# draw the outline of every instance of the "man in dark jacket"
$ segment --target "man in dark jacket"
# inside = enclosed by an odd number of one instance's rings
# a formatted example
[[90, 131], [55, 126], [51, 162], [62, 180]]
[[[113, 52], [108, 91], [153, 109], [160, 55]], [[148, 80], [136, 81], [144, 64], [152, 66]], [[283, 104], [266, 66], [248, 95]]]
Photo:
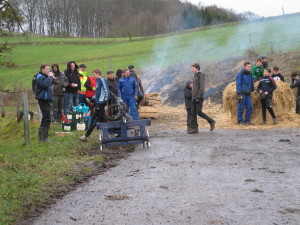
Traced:
[[53, 102], [53, 99], [51, 87], [52, 83], [53, 83], [54, 75], [50, 70], [49, 66], [43, 63], [40, 67], [40, 72], [37, 74], [35, 82], [35, 93], [36, 97], [35, 97], [38, 101], [39, 106], [42, 113], [42, 118], [39, 130], [38, 131], [39, 141], [42, 142], [49, 142], [48, 137], [48, 132], [51, 120], [50, 113], [50, 103]]
[[272, 79], [273, 78], [275, 80], [282, 80], [280, 81], [284, 82], [284, 76], [280, 73], [279, 68], [278, 66], [274, 66], [273, 71]]
[[191, 126], [191, 128], [186, 132], [189, 134], [198, 133], [199, 131], [198, 130], [197, 115], [205, 119], [210, 125], [210, 131], [214, 131], [215, 125], [216, 121], [206, 115], [202, 110], [204, 101], [205, 85], [205, 76], [204, 74], [200, 72], [200, 64], [196, 63], [192, 65], [192, 71], [194, 74], [193, 80], [192, 97]]
[[276, 88], [277, 87], [275, 82], [273, 78], [269, 75], [271, 75], [271, 69], [267, 68], [265, 68], [264, 71], [264, 77], [261, 79], [257, 88], [257, 90], [260, 94], [260, 98], [262, 109], [262, 114], [263, 120], [261, 124], [262, 125], [266, 124], [266, 110], [267, 108], [269, 112], [273, 119], [273, 124], [277, 124], [278, 123], [273, 109], [271, 105], [272, 101], [273, 92]]
[[78, 71], [78, 67], [74, 61], [72, 61], [67, 64], [67, 68], [64, 72], [66, 76], [68, 79], [68, 86], [66, 87], [65, 98], [65, 108], [64, 112], [65, 114], [70, 113], [73, 111], [73, 106], [75, 106], [79, 104], [79, 96], [78, 91], [81, 90], [81, 84], [79, 75]]
[[57, 64], [53, 64], [52, 67], [52, 71], [54, 74], [55, 80], [54, 78], [53, 85], [53, 95], [54, 99], [53, 104], [53, 115], [54, 121], [61, 121], [63, 109], [64, 109], [64, 98], [65, 88], [66, 88], [68, 84], [68, 80], [66, 76], [59, 70], [59, 66]]
[[120, 92], [121, 94], [122, 99], [127, 106], [127, 113], [131, 115], [134, 120], [137, 120], [138, 118], [138, 113], [136, 105], [138, 90], [138, 86], [136, 81], [132, 76], [131, 78], [130, 73], [128, 69], [125, 69], [124, 72], [124, 77], [119, 80], [118, 85], [119, 92], [118, 96], [120, 97]]
[[[254, 89], [253, 78], [251, 72], [251, 65], [248, 61], [244, 63], [244, 68], [237, 74], [236, 79], [236, 90], [238, 98], [238, 110], [237, 114], [238, 118], [238, 124], [243, 124], [252, 125], [250, 118], [251, 118], [252, 112], [252, 105], [251, 92], [255, 90]], [[244, 109], [246, 106], [246, 112], [245, 119], [243, 119], [243, 115]]]
[[137, 107], [138, 109], [141, 102], [145, 96], [145, 92], [143, 87], [142, 82], [140, 78], [136, 73], [134, 69], [134, 67], [135, 66], [132, 65], [128, 66], [128, 68], [130, 73], [130, 77], [131, 76], [136, 79], [138, 87], [138, 98], [136, 102], [137, 102]]
[[[113, 71], [107, 71], [107, 76], [106, 81], [110, 91], [111, 92], [117, 96], [118, 96], [118, 93], [117, 82], [115, 78], [114, 73]], [[114, 98], [110, 98], [109, 104], [110, 103], [112, 103], [113, 99]]]
[[297, 71], [293, 71], [292, 73], [291, 71], [291, 76], [290, 87], [293, 88], [298, 88], [296, 96], [296, 113], [299, 114], [300, 114], [300, 77], [298, 72]]
[[187, 130], [189, 130], [193, 127], [191, 125], [191, 121], [192, 115], [191, 117], [192, 105], [192, 92], [193, 82], [191, 81], [187, 81], [186, 84], [186, 86], [184, 90], [185, 103], [185, 107], [187, 112]]

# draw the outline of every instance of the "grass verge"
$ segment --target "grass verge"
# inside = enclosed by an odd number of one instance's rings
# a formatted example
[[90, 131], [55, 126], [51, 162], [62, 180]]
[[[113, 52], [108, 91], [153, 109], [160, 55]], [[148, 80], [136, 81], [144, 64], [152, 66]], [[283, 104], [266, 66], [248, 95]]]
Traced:
[[83, 143], [77, 139], [83, 132], [76, 131], [67, 136], [63, 137], [55, 136], [55, 131], [61, 131], [60, 125], [57, 124], [51, 127], [49, 138], [53, 141], [50, 143], [38, 143], [37, 130], [39, 123], [37, 119], [30, 121], [30, 140], [31, 144], [28, 146], [24, 146], [23, 128], [23, 121], [18, 123], [10, 114], [5, 118], [1, 118], [0, 123], [0, 220], [0, 224], [13, 224], [25, 218], [36, 211], [38, 207], [45, 202], [49, 202], [53, 197], [65, 192], [67, 188], [93, 172], [93, 166], [87, 165], [98, 165], [104, 162], [105, 157], [99, 153], [98, 149], [97, 132], [95, 131], [89, 142]]

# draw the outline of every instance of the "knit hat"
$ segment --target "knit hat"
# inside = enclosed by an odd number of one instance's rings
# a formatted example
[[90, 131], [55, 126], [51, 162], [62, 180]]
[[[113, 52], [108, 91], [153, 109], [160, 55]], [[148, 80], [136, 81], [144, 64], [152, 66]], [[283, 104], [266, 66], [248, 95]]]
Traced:
[[186, 81], [186, 86], [188, 86], [193, 83], [191, 80], [187, 80], [189, 81]]

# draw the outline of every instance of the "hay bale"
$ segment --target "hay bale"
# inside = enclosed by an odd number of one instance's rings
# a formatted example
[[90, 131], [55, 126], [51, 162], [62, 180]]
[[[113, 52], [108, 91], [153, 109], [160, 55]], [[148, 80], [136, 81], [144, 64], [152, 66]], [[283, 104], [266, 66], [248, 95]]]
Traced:
[[[276, 90], [273, 93], [273, 97], [272, 106], [274, 110], [275, 114], [280, 121], [286, 118], [291, 118], [289, 115], [288, 117], [285, 115], [292, 113], [291, 109], [293, 108], [295, 101], [293, 92], [288, 83], [280, 81], [275, 81], [277, 86]], [[237, 98], [235, 82], [232, 82], [227, 86], [223, 92], [223, 107], [225, 112], [231, 112], [231, 119], [233, 122], [237, 122]], [[253, 107], [253, 112], [251, 118], [252, 122], [258, 122], [262, 120], [262, 113], [260, 100], [258, 91], [256, 92], [259, 82], [254, 83], [255, 91], [251, 95]], [[267, 120], [271, 120], [271, 117], [267, 110]]]

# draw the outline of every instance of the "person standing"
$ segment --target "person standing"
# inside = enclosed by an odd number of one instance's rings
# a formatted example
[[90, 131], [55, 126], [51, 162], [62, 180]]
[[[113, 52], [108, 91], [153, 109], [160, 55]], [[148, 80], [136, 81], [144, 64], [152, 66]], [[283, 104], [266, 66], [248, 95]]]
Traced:
[[202, 111], [204, 101], [205, 87], [205, 74], [201, 73], [200, 70], [200, 64], [196, 63], [192, 65], [192, 71], [194, 75], [193, 80], [192, 97], [192, 101], [191, 122], [191, 128], [186, 132], [189, 134], [198, 133], [199, 131], [198, 130], [197, 115], [201, 117], [206, 120], [210, 125], [210, 131], [213, 131], [215, 127], [216, 122]]
[[[107, 71], [107, 76], [106, 80], [110, 91], [111, 92], [115, 95], [118, 96], [118, 93], [117, 82], [115, 78], [114, 73], [113, 71]], [[110, 98], [109, 103], [108, 101], [108, 105], [109, 105], [113, 104], [115, 99], [114, 98]]]
[[267, 57], [263, 55], [260, 55], [260, 59], [262, 60], [262, 64], [264, 68], [268, 68], [268, 66]]
[[63, 111], [64, 107], [64, 96], [65, 88], [68, 84], [68, 80], [66, 76], [59, 70], [59, 66], [57, 64], [53, 64], [52, 67], [52, 72], [54, 73], [53, 90], [53, 116], [54, 122], [58, 122], [61, 121]]
[[297, 88], [298, 90], [297, 89], [296, 100], [296, 114], [300, 114], [300, 77], [298, 72], [297, 71], [293, 71], [292, 73], [291, 71], [291, 76], [290, 87], [293, 88]]
[[88, 67], [84, 64], [80, 64], [79, 67], [79, 72], [78, 70], [81, 87], [81, 90], [79, 92], [79, 103], [85, 103], [86, 93], [86, 87], [84, 86], [86, 81], [87, 81], [88, 77], [86, 70], [86, 67]]
[[[251, 65], [248, 61], [244, 63], [244, 68], [237, 74], [236, 79], [236, 91], [238, 98], [238, 108], [237, 112], [238, 120], [238, 124], [241, 124], [252, 125], [252, 123], [250, 119], [252, 114], [252, 105], [251, 92], [255, 90], [254, 89], [253, 78], [251, 74]], [[246, 112], [245, 119], [243, 119], [244, 108], [246, 108]]]
[[187, 81], [186, 84], [186, 86], [184, 90], [185, 106], [187, 113], [187, 130], [190, 130], [192, 128], [191, 123], [191, 119], [192, 103], [192, 92], [193, 82], [191, 81]]
[[274, 66], [273, 71], [272, 79], [273, 78], [275, 80], [282, 80], [280, 81], [284, 82], [284, 76], [280, 73], [279, 68], [278, 66]]
[[140, 78], [136, 73], [134, 69], [134, 67], [135, 66], [132, 65], [128, 66], [128, 68], [130, 73], [130, 77], [131, 76], [136, 79], [138, 86], [138, 98], [136, 102], [137, 102], [137, 107], [138, 109], [141, 102], [144, 98], [145, 96], [145, 92], [143, 87], [142, 82]]
[[251, 70], [253, 79], [254, 79], [254, 83], [256, 81], [259, 81], [263, 76], [264, 71], [264, 67], [262, 63], [262, 59], [257, 59], [256, 63], [252, 68]]
[[81, 137], [80, 138], [81, 141], [87, 141], [87, 139], [90, 135], [96, 126], [97, 122], [107, 122], [107, 120], [105, 114], [105, 106], [107, 103], [109, 99], [110, 95], [109, 89], [105, 79], [101, 76], [101, 70], [99, 69], [95, 69], [94, 68], [93, 73], [95, 77], [98, 77], [97, 81], [95, 97], [94, 95], [92, 102], [95, 102], [95, 110], [93, 115], [92, 116], [91, 123], [85, 135]]
[[43, 63], [40, 67], [40, 72], [37, 74], [35, 82], [35, 97], [38, 101], [39, 107], [42, 113], [42, 119], [40, 124], [40, 128], [38, 130], [39, 141], [42, 142], [50, 142], [48, 139], [48, 133], [50, 125], [51, 120], [50, 111], [50, 103], [53, 102], [53, 97], [51, 88], [54, 78], [55, 80], [54, 75], [50, 70], [49, 65]]
[[98, 70], [93, 70], [92, 74], [94, 75], [90, 77], [88, 77], [88, 78], [84, 85], [85, 89], [86, 87], [86, 92], [85, 96], [90, 100], [93, 98], [96, 92], [97, 81], [101, 76], [101, 72], [100, 74]]
[[66, 87], [65, 98], [65, 105], [64, 114], [71, 113], [73, 110], [73, 106], [75, 106], [79, 104], [79, 100], [78, 91], [81, 90], [81, 85], [79, 77], [78, 68], [78, 67], [74, 61], [70, 61], [67, 65], [67, 69], [64, 72], [66, 76], [68, 79], [68, 86]]
[[127, 113], [135, 120], [139, 119], [138, 118], [138, 113], [136, 105], [137, 98], [138, 92], [138, 87], [137, 82], [134, 78], [130, 76], [130, 73], [128, 69], [125, 69], [124, 72], [124, 77], [119, 80], [117, 87], [119, 90], [118, 95], [120, 98], [120, 93], [122, 98], [122, 99], [127, 106]]
[[266, 124], [266, 109], [268, 109], [268, 110], [271, 115], [273, 119], [273, 124], [277, 124], [278, 122], [272, 107], [272, 102], [273, 92], [276, 88], [276, 84], [274, 80], [270, 75], [271, 75], [271, 69], [267, 68], [265, 68], [264, 71], [264, 77], [261, 79], [257, 88], [257, 90], [260, 94], [260, 98], [262, 109], [262, 113], [263, 121], [261, 122], [261, 126], [262, 125]]
[[117, 84], [120, 78], [121, 79], [123, 76], [123, 70], [122, 69], [118, 69], [116, 72], [116, 75], [115, 77]]

